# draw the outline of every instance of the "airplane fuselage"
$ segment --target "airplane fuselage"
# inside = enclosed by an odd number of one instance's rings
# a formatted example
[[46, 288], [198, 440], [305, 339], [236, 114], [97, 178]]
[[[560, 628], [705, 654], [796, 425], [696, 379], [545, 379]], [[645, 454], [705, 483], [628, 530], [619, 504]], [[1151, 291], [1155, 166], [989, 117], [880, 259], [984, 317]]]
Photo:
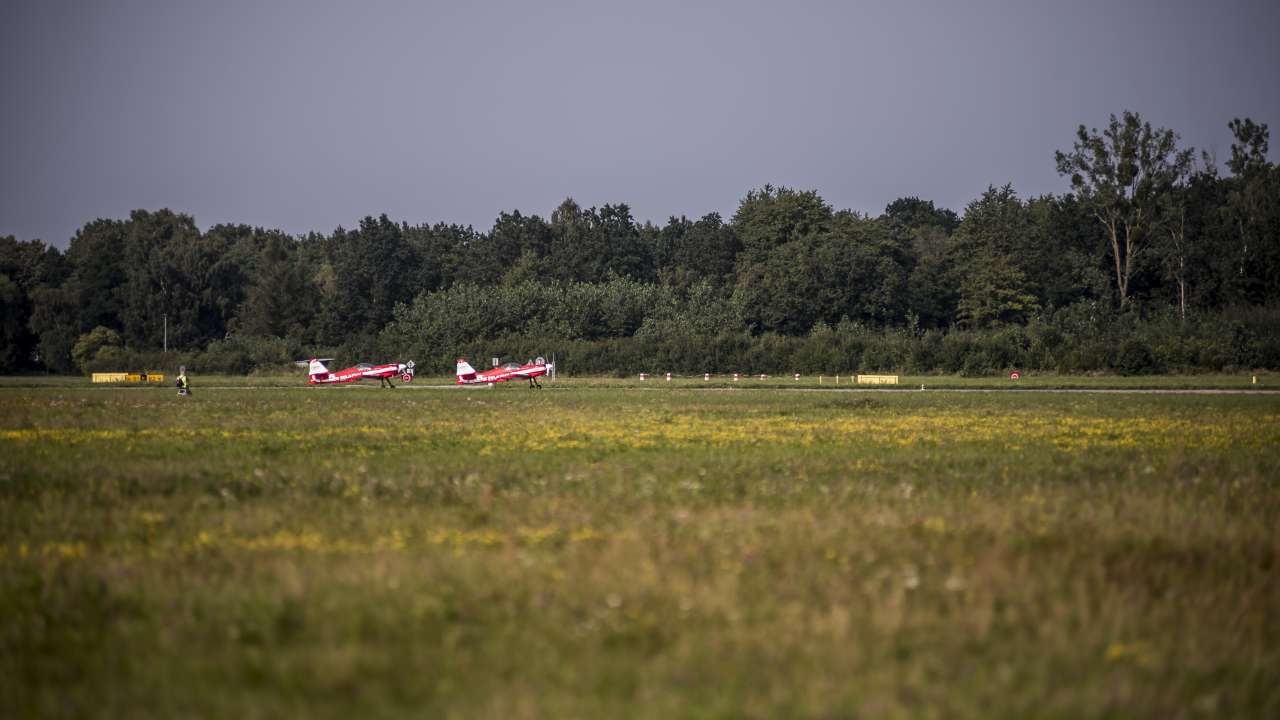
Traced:
[[382, 380], [400, 376], [409, 377], [404, 364], [390, 363], [366, 367], [352, 367], [340, 371], [316, 373], [309, 375], [308, 380], [309, 384], [333, 384], [354, 382], [366, 379]]
[[510, 368], [496, 368], [487, 371], [464, 375], [457, 376], [457, 384], [483, 384], [505, 382], [515, 380], [531, 380], [548, 374], [549, 364], [545, 363], [531, 363], [522, 366]]

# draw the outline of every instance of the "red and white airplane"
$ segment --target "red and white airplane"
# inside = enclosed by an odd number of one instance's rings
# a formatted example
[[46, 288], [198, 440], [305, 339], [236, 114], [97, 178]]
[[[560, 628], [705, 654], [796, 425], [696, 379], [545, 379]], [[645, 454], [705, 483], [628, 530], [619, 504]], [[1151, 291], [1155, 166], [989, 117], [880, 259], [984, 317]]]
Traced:
[[457, 384], [488, 384], [512, 380], [527, 379], [531, 388], [542, 388], [541, 384], [536, 380], [540, 376], [554, 373], [554, 364], [548, 362], [540, 356], [533, 361], [523, 365], [511, 362], [488, 371], [478, 372], [464, 359], [458, 359], [456, 368]]
[[398, 375], [404, 383], [412, 382], [415, 366], [413, 360], [406, 363], [391, 363], [376, 365], [364, 363], [336, 372], [330, 372], [320, 360], [314, 358], [309, 361], [308, 383], [312, 385], [356, 382], [366, 379], [378, 379], [381, 387], [394, 387], [390, 379]]

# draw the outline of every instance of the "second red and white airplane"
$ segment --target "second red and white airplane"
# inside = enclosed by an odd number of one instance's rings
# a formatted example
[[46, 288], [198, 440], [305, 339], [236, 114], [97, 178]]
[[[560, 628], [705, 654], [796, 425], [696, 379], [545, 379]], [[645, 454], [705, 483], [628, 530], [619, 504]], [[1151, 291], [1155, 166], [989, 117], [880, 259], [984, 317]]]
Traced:
[[488, 384], [513, 380], [527, 379], [531, 388], [542, 388], [541, 384], [537, 381], [538, 377], [549, 374], [554, 374], [554, 363], [548, 363], [543, 357], [539, 357], [532, 361], [523, 365], [513, 362], [482, 372], [478, 372], [463, 358], [458, 359], [456, 369], [457, 384]]
[[377, 379], [383, 387], [394, 387], [390, 379], [397, 376], [405, 383], [412, 382], [415, 366], [413, 360], [406, 363], [391, 363], [376, 365], [364, 363], [336, 372], [330, 372], [320, 360], [313, 358], [309, 362], [308, 383], [312, 385], [346, 383], [369, 379]]

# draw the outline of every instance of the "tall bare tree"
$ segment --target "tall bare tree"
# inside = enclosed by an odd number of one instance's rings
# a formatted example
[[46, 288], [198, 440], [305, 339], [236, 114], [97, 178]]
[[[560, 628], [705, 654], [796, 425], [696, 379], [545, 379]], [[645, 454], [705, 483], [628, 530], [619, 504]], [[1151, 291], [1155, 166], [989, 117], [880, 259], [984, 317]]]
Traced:
[[1234, 140], [1231, 146], [1231, 158], [1226, 164], [1234, 176], [1228, 199], [1228, 208], [1235, 221], [1239, 236], [1237, 281], [1248, 294], [1246, 276], [1252, 253], [1256, 252], [1256, 242], [1251, 244], [1260, 225], [1264, 207], [1267, 201], [1267, 186], [1271, 167], [1267, 160], [1269, 133], [1267, 123], [1255, 123], [1251, 118], [1235, 118], [1228, 125]]
[[1120, 308], [1124, 309], [1130, 300], [1130, 285], [1139, 259], [1150, 245], [1161, 196], [1166, 193], [1187, 173], [1191, 163], [1192, 151], [1178, 149], [1179, 136], [1171, 130], [1153, 127], [1135, 112], [1125, 111], [1120, 118], [1111, 114], [1108, 126], [1102, 131], [1079, 126], [1072, 151], [1054, 153], [1059, 173], [1070, 177], [1073, 190], [1106, 230], [1111, 249]]
[[1161, 224], [1167, 245], [1162, 256], [1168, 275], [1177, 284], [1180, 318], [1184, 323], [1186, 319], [1187, 303], [1188, 242], [1187, 233], [1185, 188], [1179, 187], [1166, 195], [1161, 204], [1162, 218]]

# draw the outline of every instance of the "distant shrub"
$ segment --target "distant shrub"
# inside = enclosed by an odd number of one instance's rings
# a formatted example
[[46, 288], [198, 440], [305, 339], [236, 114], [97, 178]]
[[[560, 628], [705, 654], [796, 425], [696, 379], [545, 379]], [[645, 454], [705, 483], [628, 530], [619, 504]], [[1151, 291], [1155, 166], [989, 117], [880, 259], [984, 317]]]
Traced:
[[1153, 374], [1161, 371], [1161, 367], [1150, 347], [1144, 341], [1134, 338], [1122, 341], [1111, 364], [1113, 369], [1122, 375], [1132, 375]]
[[[123, 355], [122, 339], [117, 331], [103, 326], [97, 326], [91, 331], [80, 336], [71, 348], [71, 355], [74, 362], [83, 372], [106, 372], [111, 371], [99, 369], [120, 360]], [[104, 356], [102, 351], [109, 351]]]

